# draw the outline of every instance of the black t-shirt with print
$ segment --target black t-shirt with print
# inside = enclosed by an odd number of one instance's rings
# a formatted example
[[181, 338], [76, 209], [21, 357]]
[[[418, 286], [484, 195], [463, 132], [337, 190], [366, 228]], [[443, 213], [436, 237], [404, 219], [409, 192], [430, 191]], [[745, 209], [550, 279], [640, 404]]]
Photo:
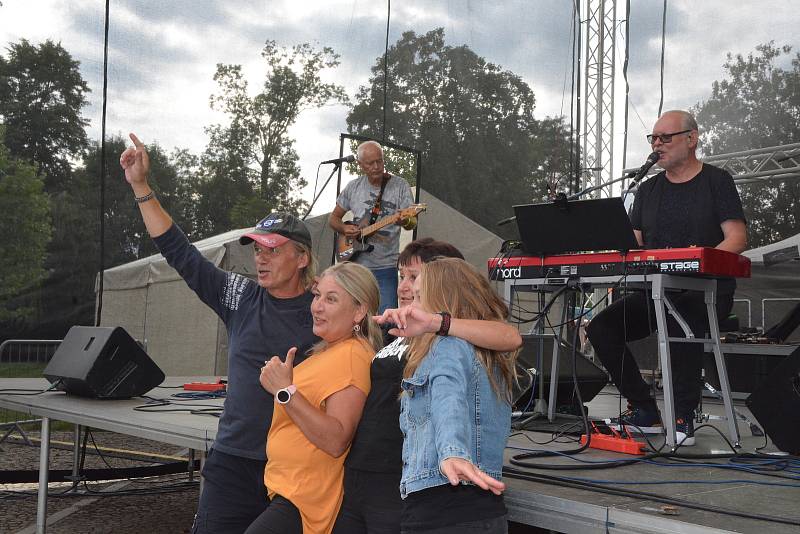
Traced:
[[403, 438], [399, 424], [400, 406], [399, 395], [405, 360], [404, 356], [407, 348], [406, 339], [396, 338], [375, 355], [370, 369], [371, 386], [361, 418], [346, 461], [346, 467], [373, 472], [401, 474], [402, 469], [402, 452]]

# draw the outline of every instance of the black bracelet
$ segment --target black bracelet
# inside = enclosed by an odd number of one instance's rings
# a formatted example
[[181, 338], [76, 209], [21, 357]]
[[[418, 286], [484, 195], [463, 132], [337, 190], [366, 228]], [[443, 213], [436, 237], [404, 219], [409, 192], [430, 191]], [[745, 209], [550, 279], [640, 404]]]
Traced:
[[146, 202], [154, 198], [155, 196], [154, 192], [152, 189], [148, 194], [141, 197], [135, 197], [134, 201], [138, 204]]
[[451, 322], [451, 314], [445, 311], [437, 312], [442, 318], [442, 322], [440, 328], [435, 334], [441, 336], [447, 336], [448, 334]]

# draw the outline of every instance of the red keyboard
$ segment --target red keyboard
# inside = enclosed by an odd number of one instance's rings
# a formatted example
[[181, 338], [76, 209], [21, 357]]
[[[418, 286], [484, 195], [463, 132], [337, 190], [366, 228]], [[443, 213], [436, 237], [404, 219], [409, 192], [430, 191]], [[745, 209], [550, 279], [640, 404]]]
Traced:
[[493, 280], [521, 279], [561, 277], [572, 278], [600, 276], [620, 276], [626, 274], [680, 274], [701, 275], [715, 277], [750, 277], [751, 267], [749, 258], [741, 255], [713, 248], [703, 247], [639, 250], [633, 250], [625, 254], [617, 252], [585, 253], [555, 255], [540, 257], [521, 255], [504, 258], [490, 258], [488, 262], [489, 278]]

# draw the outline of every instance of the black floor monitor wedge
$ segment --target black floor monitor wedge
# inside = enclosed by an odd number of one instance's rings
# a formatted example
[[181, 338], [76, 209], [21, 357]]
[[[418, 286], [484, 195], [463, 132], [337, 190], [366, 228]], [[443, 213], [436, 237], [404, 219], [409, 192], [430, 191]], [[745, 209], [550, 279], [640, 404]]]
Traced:
[[[608, 381], [607, 373], [579, 351], [573, 356], [571, 347], [561, 342], [559, 353], [557, 397], [557, 409], [578, 403], [574, 390], [576, 379], [582, 402], [586, 403], [590, 401], [601, 391]], [[548, 401], [551, 378], [553, 339], [544, 339], [535, 335], [523, 335], [523, 345], [517, 361], [518, 366], [528, 370], [533, 376], [533, 383], [526, 379], [518, 384], [512, 392], [515, 410], [533, 409], [539, 386], [538, 375], [543, 373], [543, 398]], [[573, 363], [575, 367], [575, 380], [573, 377]]]
[[71, 394], [93, 398], [112, 399], [119, 399], [142, 395], [163, 382], [165, 375], [133, 338], [122, 327], [92, 327], [76, 326], [71, 328], [43, 372], [44, 377], [58, 389]]
[[629, 217], [620, 198], [604, 198], [606, 199], [566, 200], [546, 203], [519, 205], [514, 206], [516, 220], [524, 249], [528, 254], [540, 256], [573, 252], [596, 251], [609, 251], [613, 250], [626, 252], [640, 247], [637, 243]]
[[796, 455], [800, 455], [800, 345], [798, 348], [778, 365], [746, 400], [746, 404], [749, 409], [778, 449]]

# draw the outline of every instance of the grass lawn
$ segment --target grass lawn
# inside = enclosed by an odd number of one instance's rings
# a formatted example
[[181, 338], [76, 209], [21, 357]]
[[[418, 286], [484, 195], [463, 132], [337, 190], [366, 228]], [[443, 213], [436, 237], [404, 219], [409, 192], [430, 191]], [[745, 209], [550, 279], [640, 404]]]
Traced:
[[5, 363], [0, 365], [0, 378], [34, 378], [41, 377], [44, 370], [47, 364], [45, 363]]

